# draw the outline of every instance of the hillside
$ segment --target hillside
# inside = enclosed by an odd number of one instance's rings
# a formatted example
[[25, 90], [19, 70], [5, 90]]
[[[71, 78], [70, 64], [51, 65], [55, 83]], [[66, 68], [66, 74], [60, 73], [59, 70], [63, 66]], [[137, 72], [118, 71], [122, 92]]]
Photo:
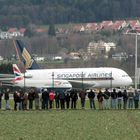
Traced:
[[105, 0], [100, 1], [98, 0], [27, 0], [11, 0], [1, 0], [0, 3], [0, 28], [7, 28], [12, 26], [17, 27], [26, 26], [32, 23], [39, 25], [46, 24], [55, 23], [53, 24], [64, 23], [80, 23], [96, 21], [97, 22], [104, 20], [126, 19], [131, 18], [136, 18], [140, 17], [140, 2], [137, 0]]

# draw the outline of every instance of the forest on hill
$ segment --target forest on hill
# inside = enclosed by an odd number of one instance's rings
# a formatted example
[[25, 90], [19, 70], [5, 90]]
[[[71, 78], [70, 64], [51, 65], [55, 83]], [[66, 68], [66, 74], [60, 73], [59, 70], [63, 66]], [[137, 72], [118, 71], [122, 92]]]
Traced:
[[95, 22], [93, 21], [99, 22], [103, 20], [110, 20], [134, 18], [139, 18], [140, 16], [140, 1], [138, 0], [86, 0], [0, 0], [0, 27], [1, 29], [5, 29], [11, 27], [25, 27], [30, 24], [33, 23], [37, 25], [48, 24], [52, 23], [56, 24], [69, 23], [80, 23]]

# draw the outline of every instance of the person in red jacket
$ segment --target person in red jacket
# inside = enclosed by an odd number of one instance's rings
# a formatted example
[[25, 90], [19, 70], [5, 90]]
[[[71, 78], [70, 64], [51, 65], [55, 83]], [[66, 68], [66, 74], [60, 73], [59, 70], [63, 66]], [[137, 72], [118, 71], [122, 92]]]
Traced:
[[54, 98], [54, 92], [51, 90], [49, 93], [49, 100], [50, 108], [52, 108], [52, 106]]

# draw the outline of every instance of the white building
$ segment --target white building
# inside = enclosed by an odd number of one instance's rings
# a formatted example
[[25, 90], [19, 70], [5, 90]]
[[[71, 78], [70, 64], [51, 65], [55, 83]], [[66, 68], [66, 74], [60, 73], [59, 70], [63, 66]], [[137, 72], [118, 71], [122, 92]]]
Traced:
[[4, 59], [1, 55], [0, 57], [0, 61], [3, 61]]
[[98, 41], [100, 42], [90, 42], [87, 48], [87, 53], [92, 55], [100, 52], [108, 53], [111, 49], [116, 49], [116, 44], [113, 42], [109, 42], [107, 43], [103, 41]]

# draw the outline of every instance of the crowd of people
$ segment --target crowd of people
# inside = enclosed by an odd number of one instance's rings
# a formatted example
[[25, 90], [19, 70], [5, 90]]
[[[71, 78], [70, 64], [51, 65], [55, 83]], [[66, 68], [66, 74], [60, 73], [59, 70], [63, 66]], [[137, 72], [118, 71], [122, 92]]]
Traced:
[[[116, 91], [118, 90], [114, 89], [110, 91], [106, 88], [105, 91], [99, 90], [98, 93], [92, 89], [87, 91], [83, 90], [77, 90], [73, 89], [69, 90], [62, 91], [64, 90], [55, 91], [46, 89], [42, 89], [41, 93], [36, 90], [35, 88], [31, 88], [28, 92], [24, 92], [24, 90], [19, 89], [14, 91], [12, 94], [13, 96], [14, 106], [14, 110], [33, 110], [33, 109], [37, 110], [42, 109], [42, 110], [46, 110], [54, 108], [59, 109], [76, 109], [78, 100], [80, 101], [81, 107], [83, 109], [87, 108], [86, 103], [87, 102], [89, 102], [89, 108], [93, 109], [97, 109], [97, 108], [101, 110], [108, 109], [138, 109], [139, 107], [139, 99], [140, 93], [136, 90], [132, 91], [122, 90]], [[9, 88], [7, 88], [4, 92], [0, 91], [0, 109], [2, 109], [2, 100], [5, 100], [5, 107], [6, 111], [11, 109], [10, 104], [10, 100], [9, 95], [11, 92]]]

